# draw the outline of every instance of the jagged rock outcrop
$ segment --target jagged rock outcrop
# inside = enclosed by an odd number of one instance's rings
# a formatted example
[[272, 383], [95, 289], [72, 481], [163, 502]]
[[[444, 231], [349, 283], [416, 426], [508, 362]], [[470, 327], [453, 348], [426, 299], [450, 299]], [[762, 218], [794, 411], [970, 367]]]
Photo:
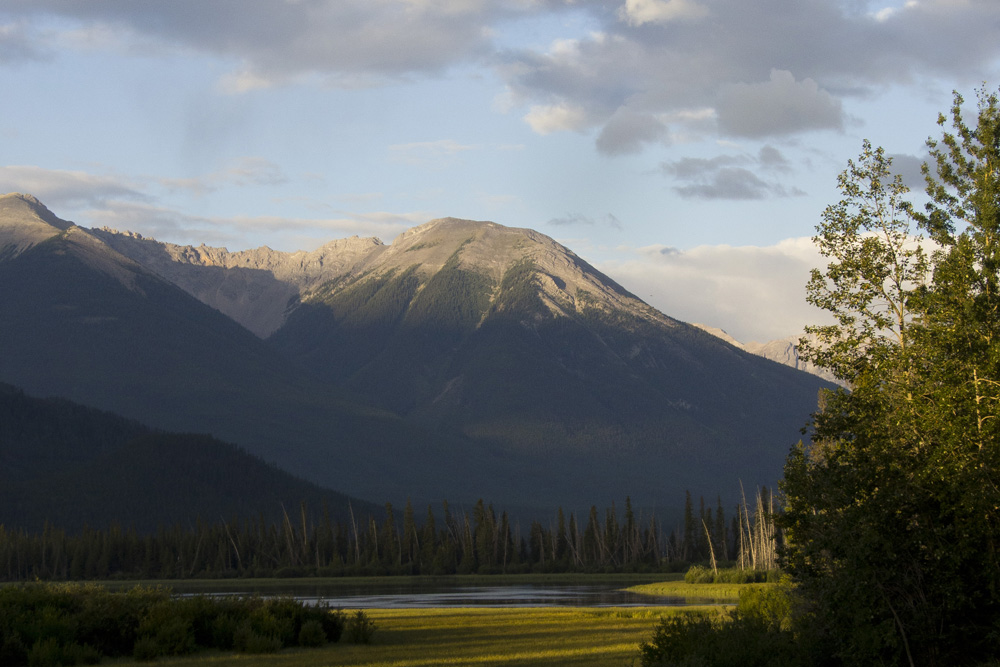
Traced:
[[385, 247], [378, 239], [357, 237], [332, 241], [314, 251], [280, 252], [267, 247], [231, 252], [227, 249], [205, 246], [184, 246], [147, 239], [136, 233], [100, 228], [90, 232], [122, 254], [133, 259], [239, 323], [261, 338], [269, 336], [284, 323], [289, 305], [318, 285], [350, 271], [363, 261]]
[[38, 200], [34, 196], [17, 193], [0, 195], [0, 257], [13, 257], [38, 244], [68, 230], [73, 225], [69, 222], [61, 220], [53, 214]]
[[746, 349], [750, 352], [783, 364], [811, 374], [833, 383], [842, 384], [829, 370], [817, 367], [799, 356], [798, 347], [801, 336], [793, 335], [787, 337], [762, 343], [753, 342], [746, 344]]

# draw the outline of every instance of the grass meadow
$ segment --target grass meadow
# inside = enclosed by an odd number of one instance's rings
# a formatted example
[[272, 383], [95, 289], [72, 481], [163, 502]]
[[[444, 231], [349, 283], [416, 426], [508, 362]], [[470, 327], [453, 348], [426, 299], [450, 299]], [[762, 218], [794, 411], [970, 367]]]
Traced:
[[[697, 610], [718, 610], [718, 607], [673, 607], [581, 608], [542, 607], [538, 608], [490, 608], [365, 610], [378, 626], [371, 644], [350, 644], [345, 640], [316, 649], [288, 649], [276, 654], [253, 655], [213, 652], [200, 652], [189, 656], [158, 660], [157, 665], [206, 665], [244, 667], [258, 665], [319, 667], [333, 664], [354, 667], [431, 667], [437, 665], [499, 666], [504, 665], [523, 667], [562, 665], [584, 667], [629, 667], [638, 664], [638, 644], [651, 637], [661, 616]], [[115, 660], [106, 664], [129, 665], [149, 664]]]
[[709, 600], [713, 602], [734, 604], [739, 600], [739, 591], [751, 588], [766, 588], [776, 586], [776, 583], [739, 584], [733, 583], [688, 583], [682, 580], [670, 580], [627, 587], [628, 591], [649, 595], [679, 597], [691, 600]]

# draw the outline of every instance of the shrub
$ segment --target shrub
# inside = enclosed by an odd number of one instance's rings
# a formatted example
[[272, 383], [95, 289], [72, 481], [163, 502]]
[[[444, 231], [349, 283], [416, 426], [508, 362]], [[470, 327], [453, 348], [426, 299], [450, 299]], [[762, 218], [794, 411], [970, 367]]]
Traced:
[[322, 605], [314, 609], [318, 613], [318, 617], [326, 634], [327, 640], [332, 643], [338, 642], [343, 632], [346, 623], [345, 616], [340, 610], [330, 610], [327, 605]]
[[362, 610], [357, 610], [350, 618], [347, 624], [348, 637], [352, 643], [359, 643], [367, 644], [371, 642], [374, 633], [376, 629], [376, 623]]
[[255, 630], [250, 620], [246, 620], [240, 624], [234, 633], [233, 641], [234, 649], [239, 652], [252, 654], [273, 653], [278, 651], [283, 647], [280, 638], [276, 636], [264, 634]]
[[149, 636], [138, 638], [135, 642], [132, 657], [137, 661], [144, 662], [152, 661], [161, 655], [159, 647], [155, 639]]
[[318, 647], [324, 645], [327, 641], [327, 635], [321, 622], [317, 620], [308, 620], [303, 623], [298, 636], [298, 644], [303, 647]]
[[[166, 589], [136, 588], [124, 593], [113, 593], [100, 586], [75, 584], [27, 584], [0, 587], [0, 665], [96, 664], [102, 656], [118, 657], [131, 656], [138, 660], [152, 660], [159, 656], [184, 654], [209, 647], [253, 653], [273, 652], [302, 642], [315, 642], [320, 635], [324, 640], [338, 641], [345, 627], [345, 615], [326, 606], [309, 607], [290, 598], [265, 599], [258, 597], [205, 597], [172, 598]], [[367, 628], [368, 638], [375, 627]]]
[[[181, 655], [193, 652], [197, 646], [192, 628], [192, 624], [186, 613], [190, 608], [184, 600], [176, 601], [167, 600], [156, 604], [149, 609], [139, 626], [139, 639], [151, 639], [157, 655]], [[147, 642], [143, 642], [143, 651], [152, 650]]]
[[792, 606], [790, 591], [786, 585], [771, 588], [753, 587], [740, 590], [736, 613], [737, 618], [751, 625], [757, 625], [768, 631], [791, 630]]
[[27, 656], [27, 663], [29, 667], [46, 667], [59, 665], [63, 664], [62, 659], [62, 653], [57, 639], [53, 637], [43, 639], [39, 639], [32, 647]]
[[737, 584], [775, 582], [780, 581], [780, 570], [754, 570], [734, 568], [726, 568], [715, 570], [698, 565], [693, 565], [686, 571], [684, 579], [686, 583], [693, 584], [722, 583]]
[[751, 588], [741, 592], [736, 611], [729, 614], [712, 617], [704, 614], [684, 613], [663, 618], [650, 641], [640, 644], [640, 658], [642, 667], [736, 665], [751, 667], [786, 667], [816, 664], [806, 652], [807, 647], [798, 642], [791, 628], [791, 598], [789, 589], [786, 585], [773, 588]]
[[689, 568], [684, 577], [685, 583], [692, 584], [714, 583], [714, 574], [712, 570], [698, 565], [694, 565]]

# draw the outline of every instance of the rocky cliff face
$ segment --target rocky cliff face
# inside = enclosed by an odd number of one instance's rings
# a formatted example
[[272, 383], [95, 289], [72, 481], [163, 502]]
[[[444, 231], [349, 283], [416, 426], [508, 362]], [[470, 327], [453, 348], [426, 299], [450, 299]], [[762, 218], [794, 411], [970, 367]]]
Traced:
[[113, 278], [130, 289], [136, 289], [136, 276], [144, 271], [140, 265], [114, 251], [92, 235], [89, 231], [59, 218], [37, 199], [31, 195], [13, 193], [0, 196], [0, 260], [11, 260], [43, 243], [56, 240], [62, 241], [75, 257], [90, 267]]
[[798, 346], [800, 336], [793, 335], [784, 338], [762, 343], [753, 342], [746, 344], [745, 348], [750, 352], [783, 364], [811, 374], [833, 383], [841, 383], [830, 371], [815, 366], [811, 363], [799, 357]]
[[316, 286], [352, 270], [361, 262], [385, 248], [379, 240], [372, 238], [352, 238], [333, 241], [312, 252], [279, 252], [266, 247], [233, 252], [226, 249], [204, 246], [182, 246], [144, 238], [139, 234], [102, 228], [91, 230], [92, 234], [122, 254], [138, 262], [239, 323], [262, 339], [268, 337], [284, 323], [288, 306]]
[[584, 298], [590, 307], [627, 310], [661, 322], [672, 321], [626, 292], [556, 241], [533, 230], [510, 228], [493, 223], [445, 218], [429, 222], [403, 233], [388, 247], [376, 238], [351, 238], [332, 241], [314, 251], [287, 253], [265, 247], [234, 252], [210, 246], [181, 246], [106, 228], [89, 230], [95, 237], [243, 325], [259, 337], [266, 338], [282, 327], [297, 301], [308, 301], [318, 287], [335, 280], [347, 283], [361, 275], [380, 275], [413, 267], [425, 277], [437, 273], [460, 248], [458, 267], [473, 270], [498, 283], [514, 261], [530, 260], [539, 271], [542, 298], [553, 313], [576, 312]]

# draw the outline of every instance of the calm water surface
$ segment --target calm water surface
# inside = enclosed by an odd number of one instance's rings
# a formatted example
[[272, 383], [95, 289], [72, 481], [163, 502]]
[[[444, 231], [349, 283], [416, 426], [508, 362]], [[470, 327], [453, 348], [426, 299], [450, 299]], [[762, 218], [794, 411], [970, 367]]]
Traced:
[[555, 606], [592, 607], [677, 606], [714, 603], [711, 599], [697, 600], [676, 597], [643, 595], [621, 590], [630, 584], [612, 583], [588, 585], [538, 584], [484, 585], [435, 585], [391, 584], [346, 586], [342, 585], [329, 586], [301, 584], [255, 591], [251, 585], [241, 588], [235, 587], [231, 590], [186, 590], [175, 588], [176, 593], [204, 593], [224, 595], [261, 593], [267, 595], [288, 595], [311, 604], [324, 602], [335, 608], [353, 609], [372, 608], [395, 609], [409, 608], [502, 607], [532, 607]]

